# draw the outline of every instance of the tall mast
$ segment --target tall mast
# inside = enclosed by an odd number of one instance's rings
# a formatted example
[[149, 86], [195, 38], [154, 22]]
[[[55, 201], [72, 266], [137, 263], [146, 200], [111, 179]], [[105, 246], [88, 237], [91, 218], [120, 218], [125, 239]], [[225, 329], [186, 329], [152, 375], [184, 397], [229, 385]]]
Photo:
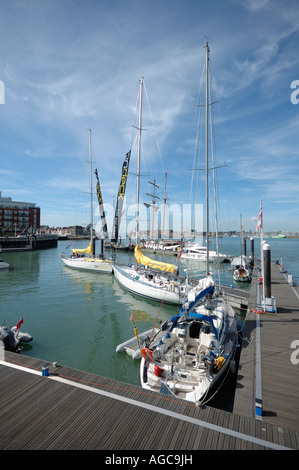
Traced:
[[165, 176], [165, 184], [164, 199], [163, 216], [163, 224], [162, 233], [162, 237], [161, 237], [163, 241], [164, 231], [165, 215], [165, 213], [166, 199], [167, 201], [166, 196], [167, 178], [167, 171], [166, 169]]
[[148, 181], [148, 183], [153, 185], [153, 194], [150, 194], [146, 193], [147, 195], [152, 197], [152, 206], [151, 204], [152, 210], [152, 238], [154, 238], [154, 224], [156, 203], [155, 199], [161, 199], [155, 195], [155, 188], [159, 188], [159, 187], [155, 182], [155, 177], [153, 182]]
[[92, 181], [92, 161], [91, 142], [91, 131], [89, 128], [89, 153], [90, 173], [90, 208], [91, 212], [90, 217], [91, 224], [90, 231], [90, 238], [92, 250], [92, 254], [94, 255], [95, 254], [94, 252], [93, 233], [93, 200]]
[[206, 241], [207, 253], [206, 270], [207, 276], [209, 273], [209, 163], [208, 142], [208, 122], [209, 92], [209, 54], [210, 50], [209, 49], [208, 42], [205, 43], [206, 53]]
[[140, 164], [141, 142], [141, 137], [142, 115], [142, 105], [143, 83], [143, 78], [140, 79], [139, 100], [139, 108], [138, 129], [138, 138], [137, 159], [137, 178], [136, 199], [136, 245], [138, 244], [139, 222], [139, 202], [140, 180]]
[[[241, 234], [240, 232], [241, 238], [241, 266], [243, 266], [243, 227], [242, 218], [242, 214], [240, 214], [240, 228]], [[244, 263], [245, 265], [245, 262]]]

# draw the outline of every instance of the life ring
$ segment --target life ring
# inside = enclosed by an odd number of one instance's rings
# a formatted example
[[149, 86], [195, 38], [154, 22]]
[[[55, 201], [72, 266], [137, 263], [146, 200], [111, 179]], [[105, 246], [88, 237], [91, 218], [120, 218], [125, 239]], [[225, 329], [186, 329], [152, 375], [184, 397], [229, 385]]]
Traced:
[[144, 360], [146, 360], [150, 359], [150, 363], [153, 359], [153, 355], [151, 350], [147, 348], [142, 348], [142, 350], [141, 350]]
[[253, 313], [260, 314], [264, 313], [265, 312], [261, 309], [255, 309], [254, 308]]

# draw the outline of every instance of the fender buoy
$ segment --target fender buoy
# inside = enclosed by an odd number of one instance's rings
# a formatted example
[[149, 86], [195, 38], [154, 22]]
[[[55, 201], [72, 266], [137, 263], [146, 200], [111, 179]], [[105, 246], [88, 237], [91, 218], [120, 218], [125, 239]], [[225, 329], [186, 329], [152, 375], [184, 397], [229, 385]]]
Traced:
[[263, 283], [263, 279], [261, 276], [258, 280], [258, 284], [262, 284]]
[[265, 312], [261, 309], [255, 309], [254, 308], [253, 313], [260, 314], [264, 313]]
[[153, 355], [151, 350], [147, 348], [142, 348], [142, 350], [141, 350], [144, 360], [148, 360], [149, 358], [150, 362], [151, 362], [153, 358]]

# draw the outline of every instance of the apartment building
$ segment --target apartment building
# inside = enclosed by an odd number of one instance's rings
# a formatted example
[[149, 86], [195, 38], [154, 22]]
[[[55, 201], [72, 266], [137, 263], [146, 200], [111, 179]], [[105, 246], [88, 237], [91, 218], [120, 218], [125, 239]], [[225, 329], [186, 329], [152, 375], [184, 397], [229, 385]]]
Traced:
[[25, 202], [19, 201], [13, 201], [11, 197], [3, 197], [0, 191], [0, 232], [5, 233], [5, 232], [14, 231], [20, 232], [26, 229], [35, 231], [40, 229], [40, 208], [34, 203]]

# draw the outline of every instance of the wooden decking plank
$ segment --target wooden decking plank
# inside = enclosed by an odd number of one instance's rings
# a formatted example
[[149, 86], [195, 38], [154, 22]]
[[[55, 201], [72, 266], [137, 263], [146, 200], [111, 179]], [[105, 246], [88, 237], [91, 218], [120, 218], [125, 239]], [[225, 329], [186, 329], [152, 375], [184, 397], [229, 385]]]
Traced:
[[42, 447], [50, 449], [61, 448], [76, 450], [79, 442], [80, 445], [82, 438], [87, 439], [89, 432], [93, 434], [98, 432], [98, 428], [97, 423], [94, 423], [95, 417], [100, 417], [104, 406], [100, 402], [99, 397], [95, 397], [92, 393], [86, 394], [83, 390], [84, 400], [81, 394], [76, 397], [72, 404], [68, 403], [64, 411], [64, 415], [56, 419], [56, 429], [52, 431], [52, 433], [41, 443]]

